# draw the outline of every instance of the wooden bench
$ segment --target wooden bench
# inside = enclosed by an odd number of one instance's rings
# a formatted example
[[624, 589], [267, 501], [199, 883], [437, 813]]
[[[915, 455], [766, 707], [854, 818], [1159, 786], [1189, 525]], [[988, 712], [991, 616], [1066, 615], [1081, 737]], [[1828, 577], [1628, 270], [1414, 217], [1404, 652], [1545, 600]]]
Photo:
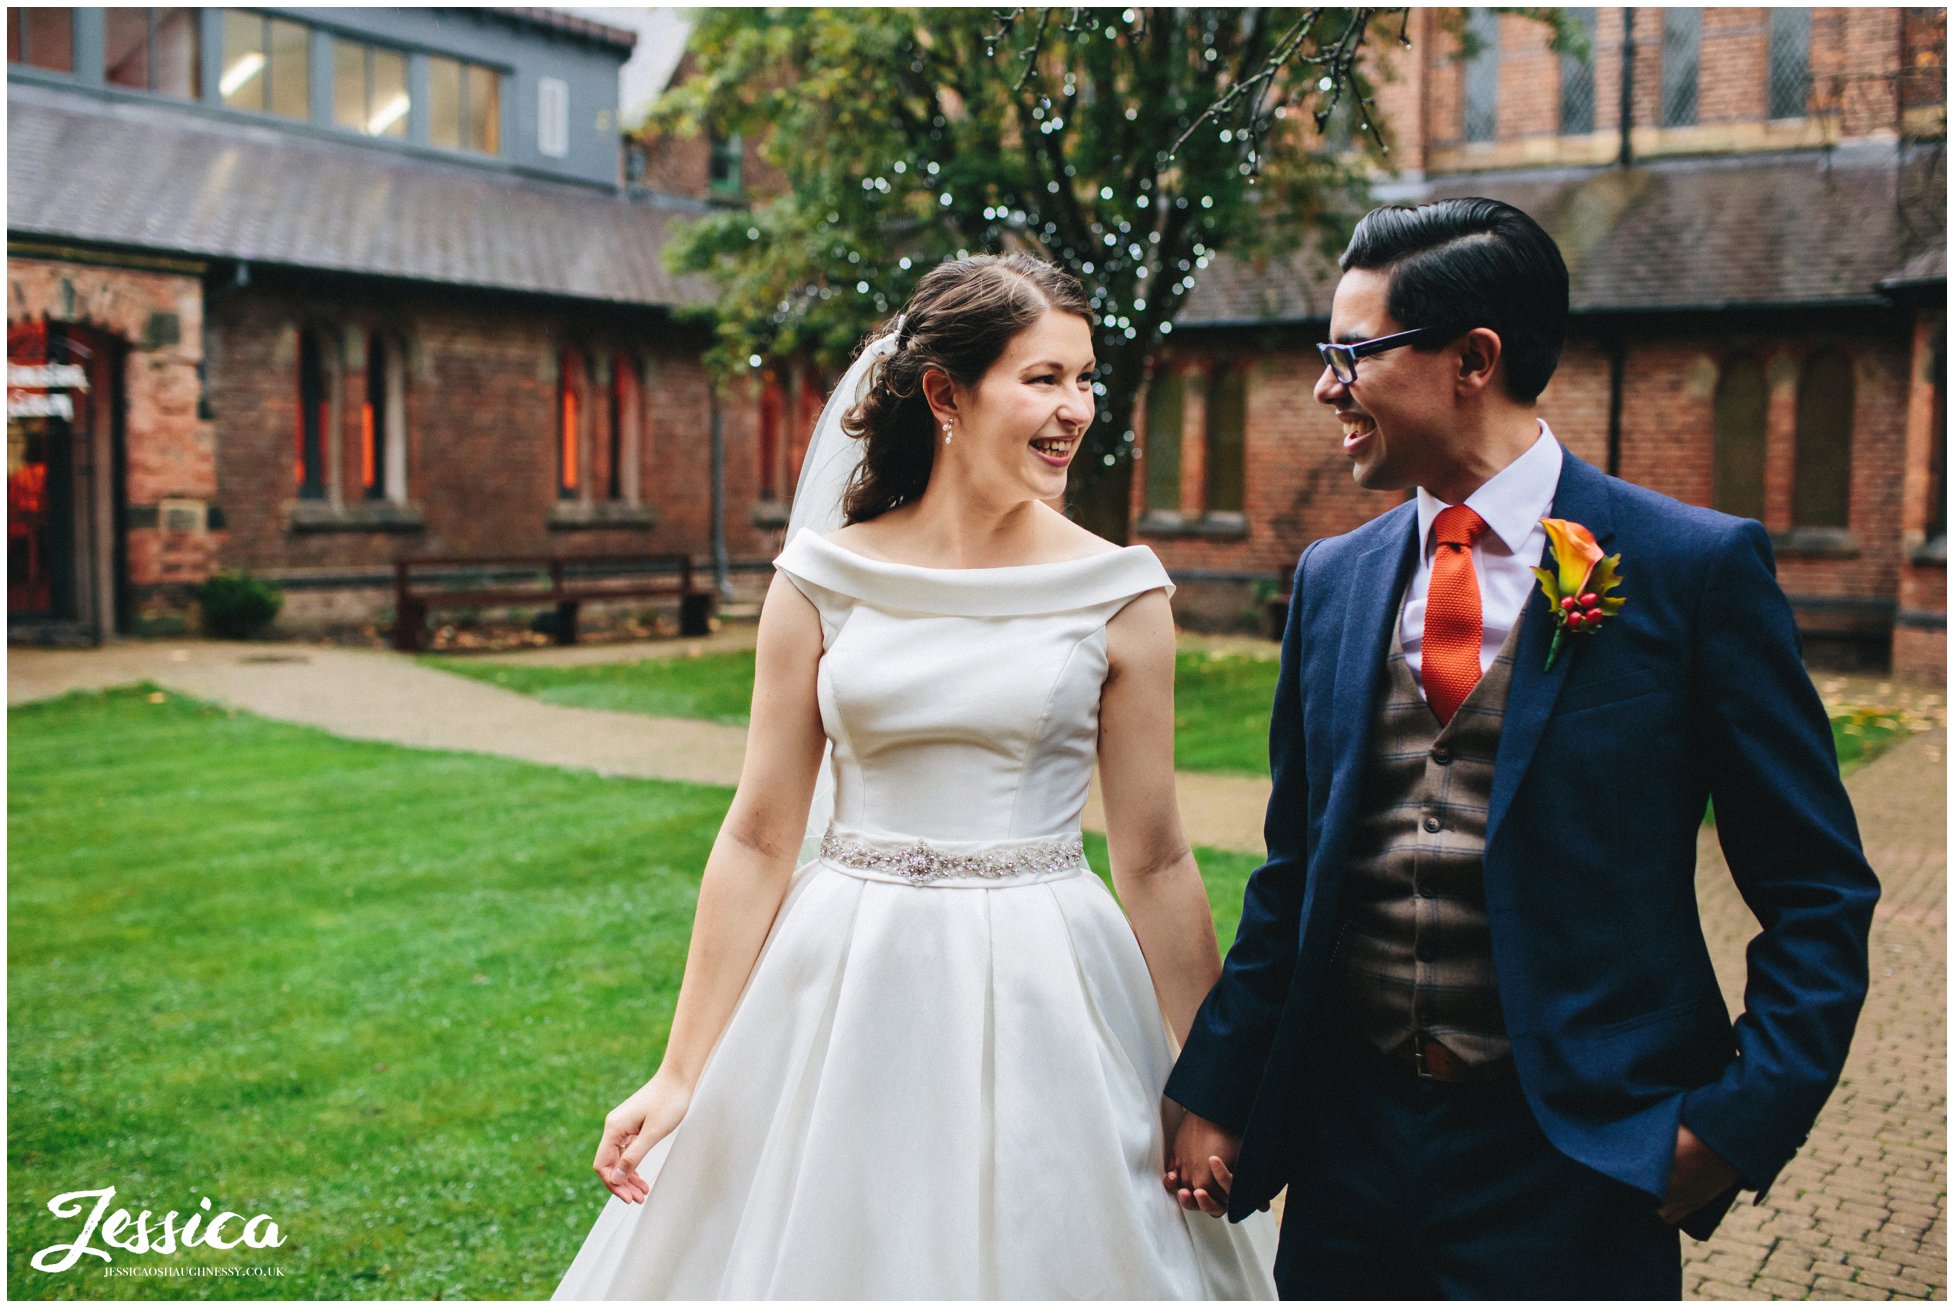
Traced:
[[[698, 636], [709, 632], [715, 593], [695, 583], [691, 557], [682, 554], [600, 555], [567, 558], [519, 556], [396, 559], [394, 649], [413, 653], [428, 648], [426, 621], [432, 608], [536, 606], [554, 608], [554, 639], [559, 646], [576, 644], [580, 606], [583, 602], [673, 596], [679, 600], [681, 635]], [[435, 584], [435, 573], [447, 584]]]

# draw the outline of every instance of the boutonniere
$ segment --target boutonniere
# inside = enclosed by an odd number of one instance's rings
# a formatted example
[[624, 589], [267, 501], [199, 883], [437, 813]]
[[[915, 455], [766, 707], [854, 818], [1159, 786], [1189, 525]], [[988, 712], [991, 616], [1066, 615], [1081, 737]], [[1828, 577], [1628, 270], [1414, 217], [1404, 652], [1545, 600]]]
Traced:
[[1607, 594], [1622, 583], [1616, 571], [1621, 555], [1604, 556], [1592, 533], [1586, 527], [1568, 520], [1545, 518], [1539, 520], [1549, 536], [1558, 570], [1536, 567], [1532, 569], [1551, 608], [1555, 629], [1544, 670], [1551, 671], [1567, 636], [1593, 634], [1626, 603], [1625, 598]]

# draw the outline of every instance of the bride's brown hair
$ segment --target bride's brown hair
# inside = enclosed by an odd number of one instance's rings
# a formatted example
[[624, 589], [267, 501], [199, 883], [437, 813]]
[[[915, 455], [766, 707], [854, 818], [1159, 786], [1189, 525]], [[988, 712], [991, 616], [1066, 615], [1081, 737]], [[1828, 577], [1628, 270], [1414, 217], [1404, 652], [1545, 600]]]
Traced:
[[934, 421], [920, 382], [928, 369], [940, 370], [962, 387], [974, 385], [1001, 355], [1011, 339], [1050, 311], [1073, 314], [1097, 325], [1082, 287], [1070, 273], [1027, 254], [979, 255], [945, 262], [925, 275], [899, 317], [902, 325], [893, 350], [870, 367], [865, 396], [840, 420], [843, 432], [864, 442], [863, 457], [843, 498], [844, 522], [866, 521], [920, 497], [928, 483], [935, 454]]

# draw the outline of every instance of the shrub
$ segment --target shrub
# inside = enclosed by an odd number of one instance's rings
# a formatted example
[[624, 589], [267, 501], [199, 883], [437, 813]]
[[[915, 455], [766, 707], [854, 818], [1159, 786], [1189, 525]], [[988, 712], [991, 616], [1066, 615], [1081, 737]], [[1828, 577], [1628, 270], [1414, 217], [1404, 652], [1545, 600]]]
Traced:
[[274, 583], [253, 577], [247, 572], [218, 572], [205, 581], [196, 591], [203, 615], [203, 627], [207, 634], [228, 639], [249, 639], [261, 633], [280, 612], [284, 597], [282, 589]]

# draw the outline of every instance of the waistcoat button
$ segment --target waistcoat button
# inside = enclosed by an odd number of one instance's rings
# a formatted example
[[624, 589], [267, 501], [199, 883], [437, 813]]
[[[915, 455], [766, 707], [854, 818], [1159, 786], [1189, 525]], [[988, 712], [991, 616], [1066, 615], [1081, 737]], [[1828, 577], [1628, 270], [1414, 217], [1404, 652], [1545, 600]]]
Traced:
[[1429, 833], [1436, 833], [1442, 830], [1442, 823], [1438, 817], [1434, 816], [1427, 816], [1424, 820], [1423, 825], [1425, 830]]
[[1443, 748], [1433, 748], [1430, 756], [1433, 762], [1441, 766], [1448, 765], [1453, 760], [1450, 752]]

